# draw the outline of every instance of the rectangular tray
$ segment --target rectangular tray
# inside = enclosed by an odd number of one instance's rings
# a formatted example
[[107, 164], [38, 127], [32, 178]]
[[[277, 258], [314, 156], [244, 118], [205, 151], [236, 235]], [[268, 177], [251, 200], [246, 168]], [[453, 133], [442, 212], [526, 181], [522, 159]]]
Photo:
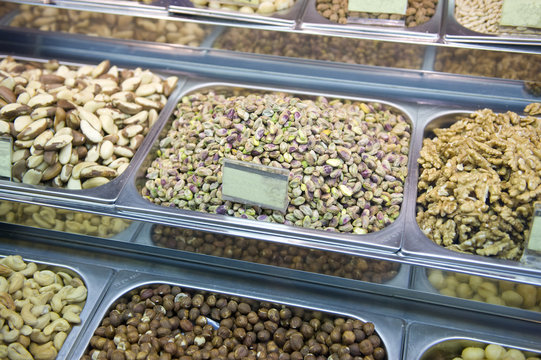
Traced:
[[447, 11], [443, 27], [443, 37], [446, 42], [453, 43], [479, 43], [492, 44], [515, 45], [541, 45], [541, 29], [538, 29], [540, 33], [535, 35], [501, 35], [485, 34], [468, 29], [459, 23], [454, 16], [455, 10], [455, 0], [447, 0]]
[[[117, 299], [129, 291], [141, 286], [151, 284], [166, 284], [175, 285], [195, 290], [200, 290], [263, 301], [316, 310], [341, 316], [349, 317], [372, 322], [386, 349], [388, 359], [400, 359], [401, 357], [404, 322], [400, 319], [389, 316], [384, 316], [377, 314], [373, 314], [369, 311], [364, 311], [361, 303], [357, 308], [341, 307], [339, 299], [332, 303], [322, 303], [316, 299], [304, 299], [295, 297], [295, 294], [286, 294], [278, 289], [274, 289], [271, 295], [267, 295], [267, 291], [252, 287], [248, 287], [241, 281], [235, 289], [225, 289], [215, 282], [209, 283], [193, 278], [159, 276], [141, 272], [119, 271], [112, 281], [111, 285], [102, 302], [99, 309], [95, 313], [85, 332], [84, 336], [80, 338], [77, 346], [73, 348], [69, 358], [80, 358], [84, 353], [92, 335], [104, 316]], [[370, 304], [366, 304], [369, 309]]]
[[[419, 109], [418, 116], [419, 122], [414, 135], [415, 141], [411, 153], [410, 159], [414, 165], [411, 166], [409, 175], [410, 189], [407, 200], [405, 228], [404, 233], [404, 239], [401, 250], [402, 254], [438, 261], [450, 262], [454, 265], [463, 264], [481, 267], [488, 271], [495, 269], [502, 270], [508, 273], [517, 274], [517, 270], [524, 275], [531, 274], [537, 276], [541, 275], [541, 270], [527, 267], [517, 261], [487, 257], [485, 256], [461, 253], [447, 249], [436, 244], [422, 232], [416, 220], [416, 211], [417, 189], [419, 174], [419, 167], [417, 163], [425, 134], [436, 127], [445, 127], [455, 122], [454, 116], [472, 113], [476, 109], [461, 107], [459, 102], [454, 106], [424, 106]], [[504, 103], [499, 107], [492, 107], [493, 112], [505, 112], [509, 110], [522, 114], [523, 108], [508, 106]], [[509, 278], [513, 282], [514, 275]], [[483, 108], [482, 103], [478, 108]]]
[[429, 42], [436, 42], [439, 38], [439, 33], [442, 21], [445, 0], [439, 0], [434, 15], [425, 23], [414, 27], [398, 26], [383, 26], [359, 24], [339, 24], [331, 21], [322, 16], [316, 9], [316, 0], [307, 0], [307, 4], [302, 18], [301, 29], [339, 32], [360, 35], [369, 35], [390, 37], [405, 40], [413, 40]]
[[[484, 331], [480, 331], [474, 332], [470, 330], [450, 328], [439, 326], [435, 326], [422, 323], [411, 323], [407, 325], [406, 343], [404, 350], [404, 359], [409, 360], [418, 360], [441, 359], [437, 357], [439, 347], [446, 348], [457, 349], [463, 346], [470, 346], [493, 343], [509, 348], [516, 348], [524, 351], [541, 352], [539, 332], [528, 333], [527, 330], [516, 329], [512, 328], [508, 329], [497, 329], [491, 328], [490, 324], [484, 324]], [[506, 331], [512, 332], [515, 336], [504, 337]], [[440, 357], [444, 360], [448, 357]]]
[[298, 20], [301, 16], [305, 5], [305, 0], [295, 0], [294, 5], [290, 8], [267, 15], [255, 14], [247, 14], [236, 11], [229, 11], [218, 9], [210, 9], [207, 7], [193, 7], [171, 4], [168, 8], [169, 13], [180, 16], [195, 16], [208, 18], [212, 18], [219, 21], [222, 20], [235, 23], [242, 22], [249, 24], [255, 24], [294, 28]]
[[541, 320], [541, 313], [521, 308], [491, 304], [481, 301], [450, 296], [442, 294], [436, 289], [432, 285], [429, 281], [426, 272], [429, 268], [419, 267], [415, 267], [412, 271], [411, 289], [423, 292], [429, 294], [433, 294], [437, 296], [439, 300], [436, 300], [454, 307], [492, 314], [499, 314], [503, 316], [521, 319], [527, 319], [534, 322], [537, 319]]
[[[130, 162], [130, 164], [122, 174], [105, 185], [90, 189], [74, 190], [61, 188], [57, 188], [41, 185], [32, 185], [13, 182], [5, 180], [0, 180], [0, 190], [6, 198], [12, 198], [30, 202], [34, 201], [34, 197], [46, 198], [56, 202], [75, 201], [80, 201], [86, 203], [88, 207], [100, 206], [112, 206], [117, 199], [121, 190], [130, 174], [135, 168], [134, 163], [143, 156], [143, 150], [148, 143], [152, 143], [153, 139], [158, 133], [162, 123], [168, 119], [176, 104], [175, 100], [180, 90], [183, 79], [180, 75], [176, 89], [171, 94], [166, 104], [160, 112], [155, 124], [151, 128]], [[13, 57], [19, 61], [26, 61], [45, 62], [48, 60], [37, 58], [33, 58]], [[85, 64], [77, 63], [60, 62], [60, 64], [71, 66], [81, 66]], [[0, 55], [3, 59], [6, 55]]]
[[[145, 180], [146, 169], [150, 163], [161, 138], [166, 134], [173, 119], [169, 119], [168, 124], [161, 124], [161, 134], [152, 145], [144, 149], [147, 154], [146, 159], [137, 161], [138, 171], [130, 174], [131, 175], [116, 204], [120, 212], [125, 212], [139, 216], [160, 217], [160, 222], [166, 225], [175, 225], [191, 223], [191, 228], [198, 230], [209, 230], [217, 233], [216, 226], [230, 235], [245, 229], [255, 230], [259, 233], [268, 235], [280, 242], [287, 242], [290, 236], [301, 237], [326, 242], [331, 241], [333, 245], [341, 243], [345, 246], [356, 246], [360, 244], [375, 248], [397, 251], [400, 247], [403, 223], [403, 211], [392, 224], [377, 232], [360, 235], [341, 233], [332, 233], [332, 237], [328, 236], [328, 232], [275, 223], [261, 222], [229, 216], [165, 207], [151, 203], [141, 196], [138, 188]], [[409, 121], [412, 128], [416, 126], [413, 115], [415, 112], [411, 104], [361, 98], [355, 98], [317, 92], [309, 92], [292, 89], [285, 89], [229, 83], [213, 82], [209, 80], [194, 79], [186, 84], [183, 88], [181, 96], [199, 90], [217, 88], [239, 88], [270, 91], [280, 91], [299, 95], [312, 97], [318, 95], [326, 96], [330, 98], [338, 98], [378, 102], [390, 106], [402, 112]], [[407, 180], [404, 187], [404, 194], [408, 193]], [[410, 152], [412, 148], [412, 142], [410, 142]], [[411, 165], [411, 156], [408, 161]]]
[[[160, 247], [175, 250], [179, 252], [187, 252], [197, 254], [201, 257], [201, 262], [211, 264], [218, 264], [231, 267], [237, 269], [242, 268], [248, 270], [252, 270], [256, 272], [273, 273], [280, 271], [286, 276], [294, 278], [300, 278], [309, 281], [318, 281], [335, 285], [342, 282], [346, 288], [351, 288], [351, 283], [365, 282], [407, 289], [409, 284], [410, 278], [411, 266], [407, 264], [399, 264], [399, 268], [397, 273], [391, 280], [380, 282], [374, 282], [367, 280], [362, 280], [338, 275], [326, 274], [326, 273], [282, 265], [278, 265], [230, 257], [222, 257], [202, 252], [186, 250], [179, 250], [156, 244], [152, 239], [152, 228], [157, 225], [149, 223], [144, 223], [131, 242], [137, 244]], [[354, 255], [337, 253], [336, 251], [330, 251], [323, 249], [317, 249], [317, 245], [310, 247], [310, 250], [316, 250], [332, 254], [354, 257]], [[247, 239], [245, 240], [277, 246], [287, 246], [298, 247], [293, 245], [285, 245], [254, 239]], [[214, 234], [201, 232], [201, 237], [207, 236], [222, 236], [219, 234]], [[366, 257], [359, 257], [360, 260]], [[365, 258], [369, 261], [373, 259]], [[271, 251], [277, 251], [276, 249]]]
[[18, 252], [16, 249], [4, 249], [0, 249], [1, 257], [9, 255], [21, 255], [26, 263], [31, 262], [38, 264], [44, 264], [55, 269], [61, 269], [76, 274], [83, 280], [88, 291], [85, 305], [80, 315], [81, 320], [81, 324], [73, 326], [57, 356], [57, 359], [67, 359], [70, 351], [78, 343], [78, 339], [87, 325], [93, 318], [93, 314], [105, 293], [113, 274], [113, 270], [109, 268], [101, 266], [97, 266], [79, 263], [74, 263], [54, 258], [43, 257], [39, 251], [27, 254]]

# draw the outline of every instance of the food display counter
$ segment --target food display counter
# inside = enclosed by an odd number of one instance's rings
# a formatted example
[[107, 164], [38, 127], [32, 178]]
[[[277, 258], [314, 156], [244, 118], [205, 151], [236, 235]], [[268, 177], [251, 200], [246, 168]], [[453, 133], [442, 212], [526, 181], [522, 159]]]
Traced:
[[531, 226], [541, 186], [539, 167], [541, 57], [536, 31], [474, 35], [456, 30], [464, 20], [463, 2], [443, 1], [408, 1], [406, 16], [347, 12], [347, 3], [318, 1], [275, 2], [103, 1], [0, 1], [0, 139], [5, 177], [0, 182], [0, 358], [15, 359], [517, 359], [541, 359], [541, 270], [532, 259], [527, 240], [537, 235]]

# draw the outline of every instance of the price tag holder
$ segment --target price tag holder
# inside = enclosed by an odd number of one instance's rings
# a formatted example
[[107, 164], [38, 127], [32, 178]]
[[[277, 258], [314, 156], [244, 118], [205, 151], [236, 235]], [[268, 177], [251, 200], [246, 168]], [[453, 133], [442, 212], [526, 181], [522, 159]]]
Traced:
[[7, 136], [0, 136], [0, 180], [7, 180], [11, 181], [12, 177], [12, 148], [13, 150], [12, 143], [12, 138]]
[[541, 28], [541, 0], [504, 0], [500, 20], [500, 25], [505, 26], [530, 27]]
[[532, 222], [530, 228], [530, 232], [529, 237], [526, 242], [524, 247], [524, 251], [520, 261], [525, 264], [532, 267], [541, 268], [541, 202], [537, 202], [533, 204], [533, 217]]
[[348, 0], [348, 11], [352, 11], [374, 13], [394, 14], [405, 15], [406, 13], [408, 1], [406, 0]]
[[257, 206], [267, 209], [279, 210], [285, 212], [289, 203], [287, 194], [289, 175], [289, 170], [234, 160], [224, 159], [222, 182], [222, 199], [245, 204]]

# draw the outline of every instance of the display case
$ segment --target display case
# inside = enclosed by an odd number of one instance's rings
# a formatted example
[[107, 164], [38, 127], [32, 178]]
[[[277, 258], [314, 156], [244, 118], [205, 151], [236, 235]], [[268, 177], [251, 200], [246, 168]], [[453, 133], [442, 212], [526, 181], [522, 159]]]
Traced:
[[[535, 31], [520, 34], [480, 35], [460, 30], [453, 16], [454, 1], [409, 2], [407, 15], [344, 13], [343, 3], [314, 1], [281, 2], [99, 1], [0, 1], [0, 130], [8, 178], [0, 180], [0, 263], [1, 357], [112, 359], [391, 359], [512, 358], [541, 359], [541, 268], [524, 260], [540, 186], [539, 165], [541, 57]], [[234, 199], [225, 186], [236, 188]]]

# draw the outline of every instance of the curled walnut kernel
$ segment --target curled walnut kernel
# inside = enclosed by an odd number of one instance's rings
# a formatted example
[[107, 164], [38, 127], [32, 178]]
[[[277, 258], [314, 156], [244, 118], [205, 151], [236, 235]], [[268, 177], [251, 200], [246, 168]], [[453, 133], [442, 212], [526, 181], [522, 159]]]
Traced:
[[[417, 221], [422, 231], [437, 244], [456, 251], [516, 260], [522, 255], [524, 242], [528, 237], [532, 213], [531, 202], [541, 199], [541, 151], [538, 150], [541, 142], [541, 119], [531, 116], [522, 117], [513, 112], [495, 113], [488, 109], [475, 112], [468, 117], [459, 117], [457, 122], [448, 128], [434, 129], [434, 139], [424, 139], [419, 161], [421, 171], [418, 186]], [[534, 115], [541, 110], [541, 105], [531, 104], [524, 111]]]

